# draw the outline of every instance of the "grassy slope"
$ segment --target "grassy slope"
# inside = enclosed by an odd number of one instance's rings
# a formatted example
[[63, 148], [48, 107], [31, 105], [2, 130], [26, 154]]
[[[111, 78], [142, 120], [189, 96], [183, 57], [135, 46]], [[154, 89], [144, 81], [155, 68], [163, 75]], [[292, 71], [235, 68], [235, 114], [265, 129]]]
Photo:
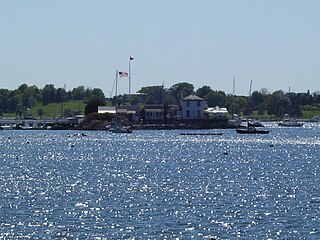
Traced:
[[[32, 117], [39, 118], [38, 111], [40, 109], [42, 109], [44, 113], [41, 118], [49, 117], [51, 118], [60, 117], [61, 113], [61, 103], [53, 103], [46, 105], [42, 105], [41, 103], [37, 103], [34, 107], [32, 107], [28, 113], [28, 114], [32, 116]], [[75, 111], [80, 111], [84, 114], [85, 106], [85, 102], [84, 104], [82, 100], [78, 101], [69, 101], [64, 103], [64, 110], [67, 110], [72, 112]], [[15, 118], [17, 114], [13, 113], [6, 113], [2, 115], [4, 116], [2, 117], [11, 118]]]
[[[61, 103], [52, 103], [47, 105], [43, 105], [40, 103], [38, 103], [38, 104], [30, 109], [30, 114], [34, 117], [38, 118], [39, 117], [38, 112], [39, 109], [42, 109], [44, 111], [44, 115], [41, 117], [60, 117], [61, 113], [62, 106]], [[80, 111], [83, 113], [84, 113], [85, 105], [86, 104], [81, 101], [67, 101], [69, 102], [64, 102], [63, 107], [64, 110], [67, 111]]]

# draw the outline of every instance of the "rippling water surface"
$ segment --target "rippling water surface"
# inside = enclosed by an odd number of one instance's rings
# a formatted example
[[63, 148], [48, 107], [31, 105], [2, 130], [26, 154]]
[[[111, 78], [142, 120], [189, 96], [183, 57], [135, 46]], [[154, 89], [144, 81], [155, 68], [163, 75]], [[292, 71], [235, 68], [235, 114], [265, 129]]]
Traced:
[[132, 134], [114, 134], [106, 132], [36, 131], [0, 131], [0, 239], [235, 239], [320, 239], [320, 125], [307, 125], [302, 128], [279, 128], [269, 125], [270, 135], [237, 135], [234, 130], [210, 130], [224, 135], [190, 136], [180, 135], [183, 131], [136, 131]]

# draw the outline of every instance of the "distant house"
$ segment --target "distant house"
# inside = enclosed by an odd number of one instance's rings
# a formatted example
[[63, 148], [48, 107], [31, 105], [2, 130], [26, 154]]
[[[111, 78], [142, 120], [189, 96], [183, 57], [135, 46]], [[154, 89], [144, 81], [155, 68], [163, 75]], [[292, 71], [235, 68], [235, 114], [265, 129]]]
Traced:
[[98, 113], [100, 114], [105, 113], [121, 115], [125, 116], [131, 121], [135, 121], [137, 122], [139, 120], [137, 116], [138, 108], [138, 107], [130, 105], [124, 105], [122, 106], [98, 106]]
[[206, 116], [210, 119], [228, 119], [228, 110], [225, 108], [221, 108], [218, 106], [217, 106], [213, 108], [207, 108], [205, 111]]
[[164, 119], [164, 115], [163, 106], [161, 105], [146, 105], [144, 106], [145, 116], [145, 121], [148, 122], [156, 122], [163, 121]]
[[189, 120], [204, 119], [205, 117], [204, 111], [207, 107], [207, 102], [203, 99], [195, 95], [189, 95], [181, 100], [180, 102], [182, 115], [182, 119]]
[[98, 106], [98, 112], [99, 114], [108, 113], [110, 114], [111, 113], [115, 114], [116, 112], [116, 107], [114, 106]]

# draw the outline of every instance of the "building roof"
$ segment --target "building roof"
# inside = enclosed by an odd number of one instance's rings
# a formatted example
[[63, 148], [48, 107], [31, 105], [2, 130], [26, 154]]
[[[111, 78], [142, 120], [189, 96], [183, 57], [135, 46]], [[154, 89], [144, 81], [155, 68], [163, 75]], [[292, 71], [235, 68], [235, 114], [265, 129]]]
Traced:
[[213, 108], [207, 108], [205, 111], [205, 112], [215, 114], [219, 113], [220, 114], [227, 114], [228, 112], [229, 111], [225, 108], [221, 108], [217, 106]]
[[198, 96], [194, 95], [190, 95], [188, 96], [183, 98], [182, 100], [185, 101], [206, 101], [204, 99]]

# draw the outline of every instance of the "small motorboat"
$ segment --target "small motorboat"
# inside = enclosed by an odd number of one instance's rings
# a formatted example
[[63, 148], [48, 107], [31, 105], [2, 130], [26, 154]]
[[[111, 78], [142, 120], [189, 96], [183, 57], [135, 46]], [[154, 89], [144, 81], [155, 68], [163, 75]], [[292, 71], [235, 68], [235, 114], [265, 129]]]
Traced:
[[107, 127], [107, 130], [113, 133], [132, 133], [132, 131], [131, 127], [126, 125], [122, 122], [117, 119], [113, 119], [111, 122], [111, 125]]
[[288, 114], [285, 114], [283, 120], [278, 123], [278, 126], [285, 127], [301, 127], [303, 126], [303, 122], [300, 122], [295, 119], [291, 118]]
[[278, 123], [278, 126], [287, 127], [302, 127], [303, 125], [303, 123], [301, 122], [290, 120], [286, 121], [282, 121]]
[[240, 127], [236, 129], [236, 132], [240, 134], [268, 134], [269, 132], [269, 130], [262, 129], [258, 129], [254, 127], [250, 126], [246, 127]]

